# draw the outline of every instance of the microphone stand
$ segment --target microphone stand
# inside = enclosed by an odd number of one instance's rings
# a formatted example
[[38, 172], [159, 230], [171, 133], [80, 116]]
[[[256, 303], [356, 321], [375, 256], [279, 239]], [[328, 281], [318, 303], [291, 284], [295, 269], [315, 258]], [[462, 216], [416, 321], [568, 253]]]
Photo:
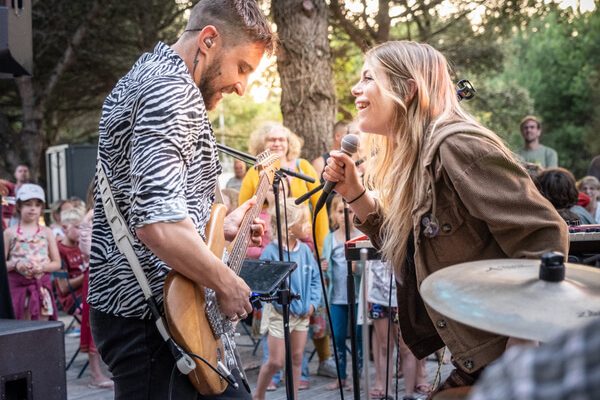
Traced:
[[[295, 299], [300, 299], [300, 295], [291, 293], [288, 282], [290, 276], [282, 282], [278, 293], [277, 300], [278, 304], [282, 305], [282, 311], [284, 334], [285, 356], [286, 394], [288, 400], [294, 400], [293, 372], [292, 356], [289, 327], [289, 310], [291, 301]], [[283, 243], [280, 203], [280, 187], [281, 181], [288, 174], [305, 180], [314, 182], [313, 178], [305, 179], [305, 175], [282, 168], [275, 172], [273, 183], [273, 187], [275, 202], [275, 212], [277, 231], [279, 259], [284, 262]], [[291, 252], [288, 247], [288, 254]]]
[[[355, 400], [360, 400], [360, 389], [357, 340], [357, 325], [355, 308], [356, 304], [355, 286], [354, 275], [352, 269], [352, 261], [347, 259], [347, 289], [348, 311], [351, 330], [350, 336], [351, 340], [352, 373], [353, 381], [353, 392]], [[344, 208], [345, 234], [346, 242], [350, 240], [350, 229], [349, 206], [345, 200], [343, 200]]]
[[[291, 347], [289, 327], [289, 310], [291, 301], [295, 299], [300, 299], [300, 295], [291, 293], [288, 282], [290, 275], [284, 279], [276, 296], [268, 298], [262, 298], [263, 301], [275, 301], [282, 306], [282, 311], [284, 336], [285, 356], [286, 392], [288, 400], [294, 400], [293, 372], [292, 368]], [[311, 183], [315, 183], [315, 179], [299, 172], [293, 171], [284, 167], [280, 167], [275, 173], [273, 183], [273, 187], [275, 202], [275, 212], [277, 231], [278, 247], [279, 257], [280, 261], [284, 261], [282, 234], [281, 215], [279, 195], [280, 184], [286, 175], [293, 176]], [[218, 150], [233, 157], [250, 164], [256, 164], [257, 158], [251, 155], [230, 147], [217, 143]]]
[[[249, 164], [254, 164], [257, 162], [257, 158], [249, 154], [245, 153], [233, 148], [217, 143], [217, 148], [222, 152]], [[314, 183], [315, 179], [307, 175], [289, 169], [284, 167], [280, 167], [279, 170], [283, 172], [287, 175], [296, 177], [310, 183]]]
[[[288, 275], [287, 279], [284, 279], [278, 292], [278, 303], [283, 307], [282, 311], [284, 335], [285, 355], [286, 395], [288, 400], [294, 400], [294, 393], [292, 364], [290, 335], [289, 328], [289, 309], [291, 300], [291, 294], [288, 282], [290, 278]], [[281, 220], [279, 196], [279, 191], [281, 180], [284, 176], [280, 171], [276, 171], [273, 182], [273, 188], [275, 200], [275, 211], [277, 231], [279, 257], [280, 261], [284, 261]], [[288, 255], [290, 249], [288, 247]]]

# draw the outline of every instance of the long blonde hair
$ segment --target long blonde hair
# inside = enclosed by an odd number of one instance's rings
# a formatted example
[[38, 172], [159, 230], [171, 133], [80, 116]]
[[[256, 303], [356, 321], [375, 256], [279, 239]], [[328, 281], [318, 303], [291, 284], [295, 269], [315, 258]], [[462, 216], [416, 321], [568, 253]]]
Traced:
[[[365, 175], [365, 182], [368, 187], [377, 191], [384, 211], [384, 221], [382, 227], [382, 254], [398, 271], [404, 264], [407, 240], [412, 229], [412, 213], [420, 188], [421, 166], [425, 141], [436, 134], [436, 128], [458, 122], [467, 122], [481, 129], [485, 136], [510, 156], [510, 152], [496, 135], [483, 127], [459, 105], [447, 62], [444, 56], [430, 45], [406, 41], [392, 41], [376, 46], [367, 52], [365, 61], [372, 69], [373, 77], [384, 95], [396, 102], [395, 113], [391, 121], [394, 136], [369, 135], [366, 152], [369, 157]], [[411, 84], [410, 80], [414, 81], [414, 95], [411, 99]]]

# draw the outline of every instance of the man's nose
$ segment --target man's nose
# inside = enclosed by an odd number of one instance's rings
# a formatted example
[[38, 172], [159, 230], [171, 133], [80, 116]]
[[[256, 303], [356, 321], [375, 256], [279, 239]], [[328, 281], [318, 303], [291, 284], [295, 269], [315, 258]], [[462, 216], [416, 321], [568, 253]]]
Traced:
[[236, 82], [238, 83], [234, 84], [234, 89], [235, 93], [239, 96], [243, 96], [244, 95], [247, 84], [247, 82]]

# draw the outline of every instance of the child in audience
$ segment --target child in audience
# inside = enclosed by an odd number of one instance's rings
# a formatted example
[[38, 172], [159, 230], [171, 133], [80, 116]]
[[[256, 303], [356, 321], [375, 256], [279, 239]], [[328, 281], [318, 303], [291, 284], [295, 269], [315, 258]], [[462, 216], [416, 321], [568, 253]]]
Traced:
[[[80, 342], [80, 351], [88, 354], [90, 369], [91, 381], [87, 387], [94, 388], [112, 389], [114, 386], [114, 382], [104, 375], [101, 367], [102, 363], [94, 342], [92, 336], [89, 318], [89, 305], [86, 300], [89, 286], [89, 268], [84, 269], [84, 276], [82, 286], [82, 312]], [[88, 189], [86, 208], [86, 212], [79, 226], [79, 234], [78, 247], [85, 262], [89, 264], [89, 257], [91, 250], [91, 243], [93, 212], [93, 183]]]
[[[287, 233], [282, 239], [284, 251], [284, 261], [290, 260], [297, 263], [297, 267], [290, 276], [290, 289], [292, 293], [299, 294], [301, 298], [292, 301], [290, 307], [290, 318], [289, 325], [292, 354], [294, 390], [297, 399], [300, 372], [309, 325], [309, 317], [316, 309], [320, 303], [321, 293], [318, 266], [309, 247], [298, 239], [306, 236], [309, 228], [309, 211], [307, 207], [294, 205], [294, 198], [287, 198], [280, 208], [286, 216], [288, 226]], [[268, 318], [268, 343], [269, 357], [267, 363], [263, 364], [259, 373], [257, 385], [254, 395], [254, 400], [263, 400], [268, 385], [274, 373], [284, 367], [285, 347], [283, 337], [283, 322], [281, 306], [275, 303], [268, 316], [264, 315], [263, 318]], [[273, 240], [264, 250], [260, 258], [264, 260], [279, 261], [278, 243]], [[275, 216], [271, 214], [271, 221], [272, 231], [276, 231], [274, 224], [276, 220]]]
[[85, 262], [82, 254], [78, 246], [80, 234], [79, 228], [83, 218], [83, 212], [77, 208], [70, 208], [60, 214], [61, 227], [64, 235], [58, 243], [58, 248], [63, 269], [68, 273], [68, 280], [57, 280], [58, 296], [60, 302], [63, 310], [69, 312], [73, 307], [75, 300], [71, 294], [71, 289], [74, 293], [76, 298], [81, 299], [84, 276], [84, 272], [87, 268], [89, 264]]
[[4, 243], [6, 263], [13, 306], [16, 319], [29, 320], [57, 320], [57, 315], [52, 290], [50, 274], [60, 268], [60, 259], [55, 238], [50, 228], [40, 225], [40, 220], [45, 202], [45, 195], [43, 190], [39, 185], [26, 183], [19, 188], [16, 197], [16, 212], [19, 217], [17, 224], [4, 231]]
[[66, 211], [74, 207], [72, 203], [67, 199], [63, 199], [55, 202], [51, 207], [51, 223], [50, 227], [55, 236], [57, 240], [61, 240], [64, 236], [64, 231], [62, 227], [60, 216], [62, 212]]
[[[332, 200], [330, 211], [330, 225], [334, 230], [327, 235], [324, 242], [321, 268], [326, 271], [329, 283], [328, 293], [337, 354], [339, 359], [340, 377], [344, 388], [351, 389], [347, 382], [346, 359], [346, 342], [349, 306], [347, 292], [347, 261], [345, 257], [345, 243], [346, 239], [345, 230], [344, 205], [341, 196], [335, 195]], [[349, 209], [349, 223], [350, 237], [355, 237], [362, 234], [354, 226], [352, 221], [354, 213]], [[358, 300], [359, 276], [354, 270], [355, 276], [355, 305]], [[337, 380], [326, 387], [331, 390], [338, 389], [339, 385]], [[361, 330], [356, 328], [359, 347], [362, 342]], [[363, 352], [359, 349], [359, 359]]]

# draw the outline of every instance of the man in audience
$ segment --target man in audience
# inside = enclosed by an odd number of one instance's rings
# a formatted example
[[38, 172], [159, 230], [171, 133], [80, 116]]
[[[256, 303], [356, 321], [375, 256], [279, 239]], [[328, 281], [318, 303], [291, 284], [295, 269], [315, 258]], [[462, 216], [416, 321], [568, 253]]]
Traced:
[[226, 188], [230, 189], [234, 189], [239, 192], [241, 185], [243, 179], [246, 173], [246, 165], [242, 160], [234, 159], [234, 177], [230, 178], [226, 184]]
[[[6, 194], [7, 197], [12, 198], [16, 197], [16, 193], [23, 184], [30, 182], [30, 173], [29, 168], [26, 164], [20, 163], [16, 168], [14, 172], [15, 183], [7, 181], [2, 181], [3, 186], [4, 186], [9, 190]], [[17, 219], [14, 215], [15, 211], [15, 205], [10, 203], [3, 205], [2, 211], [2, 216], [5, 226], [10, 226], [16, 223]]]
[[536, 164], [544, 168], [558, 167], [558, 161], [557, 152], [552, 148], [545, 146], [540, 143], [540, 137], [542, 132], [541, 123], [535, 116], [529, 115], [522, 119], [520, 126], [521, 134], [524, 140], [524, 146], [516, 153], [526, 162]]

